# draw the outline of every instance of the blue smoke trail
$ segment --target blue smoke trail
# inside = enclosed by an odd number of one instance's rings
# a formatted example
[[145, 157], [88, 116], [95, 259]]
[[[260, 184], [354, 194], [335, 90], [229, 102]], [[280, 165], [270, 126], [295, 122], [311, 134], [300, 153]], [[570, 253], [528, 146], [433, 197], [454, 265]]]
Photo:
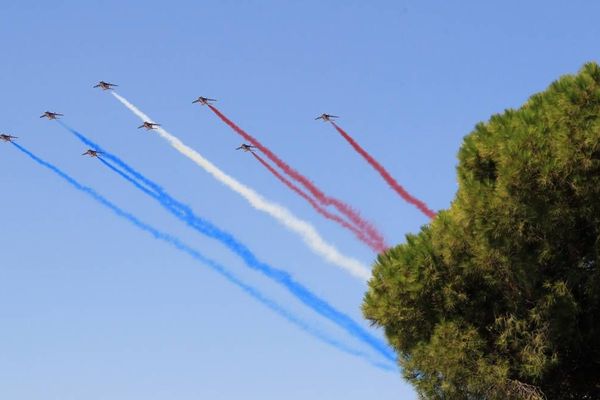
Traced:
[[195, 215], [189, 207], [171, 197], [164, 189], [128, 165], [116, 156], [105, 150], [79, 132], [59, 121], [60, 124], [87, 145], [103, 153], [103, 157], [113, 161], [145, 184], [153, 189], [156, 193], [144, 187], [121, 171], [116, 172], [144, 192], [158, 201], [169, 211], [184, 222], [201, 233], [220, 241], [243, 259], [247, 266], [262, 273], [287, 289], [298, 299], [307, 306], [345, 330], [351, 335], [367, 344], [382, 355], [389, 361], [395, 362], [395, 354], [386, 344], [369, 333], [347, 315], [339, 311], [295, 280], [285, 271], [273, 267], [259, 260], [249, 249], [230, 234], [218, 228], [207, 221]]
[[130, 167], [116, 156], [106, 151], [100, 146], [83, 135], [60, 120], [56, 120], [61, 126], [69, 131], [82, 142], [93, 149], [103, 154], [104, 157], [112, 161], [149, 187], [157, 193], [162, 196], [164, 192], [163, 188], [154, 182], [146, 178], [140, 173]]
[[150, 234], [155, 238], [166, 242], [191, 256], [196, 260], [208, 266], [227, 280], [238, 287], [261, 303], [305, 332], [341, 351], [354, 356], [362, 358], [378, 368], [388, 371], [394, 371], [396, 367], [371, 360], [365, 353], [356, 350], [326, 335], [298, 318], [274, 301], [266, 297], [256, 289], [240, 280], [220, 264], [204, 256], [175, 237], [160, 231], [153, 227], [141, 221], [133, 215], [123, 210], [106, 199], [91, 188], [81, 184], [57, 167], [41, 159], [17, 143], [11, 142], [15, 147], [39, 164], [50, 170], [62, 178], [75, 188], [89, 195], [95, 200], [112, 211], [118, 216], [125, 219], [142, 230]]

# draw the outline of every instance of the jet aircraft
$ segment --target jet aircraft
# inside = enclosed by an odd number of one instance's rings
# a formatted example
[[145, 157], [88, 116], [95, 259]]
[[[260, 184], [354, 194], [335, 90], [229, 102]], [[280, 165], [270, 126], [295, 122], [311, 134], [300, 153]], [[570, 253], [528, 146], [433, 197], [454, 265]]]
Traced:
[[97, 85], [93, 86], [95, 88], [99, 88], [103, 90], [109, 90], [113, 88], [113, 87], [117, 87], [118, 85], [110, 83], [104, 81], [100, 81]]
[[208, 98], [201, 96], [200, 97], [191, 103], [199, 103], [202, 105], [207, 105], [211, 102], [218, 101], [215, 99]]
[[84, 153], [81, 155], [84, 156], [86, 155], [89, 156], [93, 158], [95, 157], [98, 158], [100, 154], [103, 154], [100, 152], [95, 150], [89, 149]]
[[138, 129], [143, 128], [147, 129], [145, 130], [150, 130], [155, 129], [155, 128], [160, 126], [161, 125], [157, 123], [153, 123], [145, 121], [144, 121], [142, 125], [138, 126]]
[[253, 148], [254, 149], [257, 147], [247, 144], [243, 144], [237, 148], [235, 149], [237, 150], [241, 150], [245, 152], [253, 152]]
[[316, 118], [314, 119], [316, 120], [321, 119], [324, 121], [322, 122], [332, 121], [333, 118], [340, 118], [337, 116], [331, 115], [324, 113], [323, 114]]
[[45, 111], [43, 115], [40, 116], [40, 118], [44, 118], [44, 117], [50, 120], [56, 119], [60, 116], [63, 116], [63, 114], [47, 111]]
[[12, 142], [14, 138], [15, 140], [17, 137], [6, 134], [0, 134], [0, 140], [6, 142]]

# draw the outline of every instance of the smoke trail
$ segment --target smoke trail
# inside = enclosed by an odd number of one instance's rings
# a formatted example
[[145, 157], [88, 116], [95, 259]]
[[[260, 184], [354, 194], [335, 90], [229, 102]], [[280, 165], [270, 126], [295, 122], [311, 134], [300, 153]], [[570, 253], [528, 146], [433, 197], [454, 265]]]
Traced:
[[[377, 243], [369, 238], [355, 227], [341, 218], [319, 206], [312, 198], [280, 174], [274, 169], [263, 159], [254, 153], [252, 153], [261, 163], [281, 181], [292, 190], [307, 200], [316, 211], [327, 218], [335, 221], [346, 228], [350, 230], [362, 241], [366, 243], [375, 251], [379, 253], [387, 249], [386, 244]], [[103, 153], [102, 157], [107, 158], [129, 173], [139, 181], [142, 182], [156, 192], [159, 196], [164, 198], [164, 191], [162, 187], [144, 176], [124, 162], [118, 157], [111, 153], [105, 151], [102, 147], [85, 136], [62, 121], [56, 120], [59, 124], [69, 131], [85, 144], [93, 149]], [[105, 163], [109, 168], [134, 184], [137, 184], [131, 178], [109, 164]], [[191, 213], [190, 208], [186, 206], [181, 207], [184, 212]], [[147, 191], [145, 187], [138, 187], [142, 190]]]
[[386, 247], [374, 242], [371, 238], [366, 236], [364, 232], [360, 230], [342, 218], [328, 211], [322, 207], [311, 197], [277, 171], [262, 158], [258, 154], [251, 152], [254, 157], [270, 172], [286, 186], [308, 202], [318, 213], [328, 219], [336, 222], [345, 228], [351, 231], [362, 241], [378, 253], [385, 251]]
[[[174, 148], [197, 164], [222, 183], [242, 196], [255, 208], [269, 214], [289, 229], [299, 234], [312, 250], [323, 257], [328, 261], [344, 269], [362, 280], [368, 280], [370, 276], [369, 269], [359, 261], [341, 254], [335, 247], [324, 240], [312, 225], [298, 218], [281, 205], [268, 201], [256, 192], [225, 173], [193, 149], [187, 146], [180, 140], [159, 126], [156, 130], [160, 136], [168, 141]], [[110, 93], [142, 120], [147, 121], [152, 119], [115, 92]]]
[[102, 157], [106, 158], [114, 162], [121, 167], [125, 169], [143, 183], [148, 186], [158, 194], [160, 195], [164, 192], [163, 188], [154, 182], [146, 178], [125, 163], [116, 156], [105, 150], [102, 147], [62, 121], [57, 119], [56, 122], [73, 134], [77, 138], [86, 145], [102, 154]]
[[348, 205], [337, 199], [327, 196], [308, 179], [292, 168], [288, 164], [283, 161], [268, 148], [261, 143], [230, 120], [213, 105], [208, 104], [209, 108], [224, 122], [237, 133], [252, 144], [260, 149], [265, 155], [288, 175], [303, 185], [321, 204], [328, 205], [332, 205], [336, 208], [352, 221], [357, 227], [363, 230], [377, 242], [385, 246], [383, 236], [376, 230], [374, 226], [365, 220], [354, 210]]
[[[252, 153], [264, 166], [289, 187], [309, 202], [316, 210], [327, 218], [335, 221], [343, 225], [352, 231], [363, 241], [373, 248], [377, 252], [382, 252], [386, 248], [378, 248], [376, 244], [372, 243], [363, 233], [337, 216], [328, 212], [321, 207], [312, 199], [275, 170], [259, 156], [254, 153]], [[181, 206], [161, 189], [161, 193], [156, 193], [144, 186], [134, 179], [125, 173], [99, 157], [99, 159], [104, 165], [134, 185], [145, 193], [155, 198], [160, 201], [166, 201], [169, 206], [171, 211], [178, 217], [194, 215], [190, 208], [186, 206]], [[135, 173], [143, 179], [135, 178], [149, 184], [148, 186], [154, 186], [153, 182], [148, 180], [137, 172]], [[110, 153], [106, 153], [108, 159], [119, 159]], [[123, 161], [119, 161], [123, 164], [126, 165]], [[133, 168], [124, 168], [126, 170]]]
[[[83, 185], [55, 166], [43, 160], [15, 142], [11, 142], [15, 147], [39, 164], [52, 171], [78, 190], [85, 193], [120, 217], [128, 221], [142, 230], [150, 234], [156, 239], [161, 240], [188, 254], [198, 261], [206, 265], [222, 276], [228, 281], [241, 289], [267, 307], [304, 331], [322, 341], [348, 354], [362, 358], [381, 369], [394, 370], [390, 365], [373, 361], [365, 353], [356, 350], [328, 336], [297, 317], [274, 301], [268, 298], [255, 288], [243, 282], [220, 264], [208, 258], [182, 242], [174, 236], [165, 233], [143, 222], [133, 215], [121, 209], [89, 187]], [[102, 159], [103, 163], [108, 164]]]
[[251, 251], [232, 236], [198, 217], [190, 211], [191, 214], [182, 215], [178, 202], [172, 198], [165, 192], [164, 199], [143, 186], [123, 172], [103, 160], [99, 160], [144, 192], [154, 198], [169, 211], [184, 222], [201, 233], [216, 239], [220, 241], [241, 257], [248, 266], [262, 273], [272, 280], [288, 289], [295, 297], [307, 306], [337, 325], [341, 327], [353, 336], [366, 343], [389, 359], [391, 352], [385, 345], [365, 331], [348, 316], [340, 312], [296, 281], [286, 272], [272, 267], [258, 260]]
[[176, 213], [179, 216], [185, 216], [185, 214], [181, 212], [179, 207], [178, 207], [167, 199], [164, 195], [160, 195], [154, 192], [141, 184], [136, 180], [131, 177], [102, 158], [98, 156], [98, 160], [108, 168], [122, 177], [134, 185], [144, 193], [153, 197], [160, 201], [162, 205]]
[[346, 132], [334, 122], [330, 121], [333, 126], [364, 159], [379, 173], [392, 189], [396, 191], [405, 201], [415, 206], [424, 214], [430, 218], [435, 218], [436, 213], [426, 206], [427, 205], [410, 194], [391, 176], [387, 170], [368, 153]]
[[[272, 267], [258, 260], [252, 252], [231, 235], [223, 231], [206, 221], [196, 216], [193, 211], [173, 198], [164, 191], [161, 196], [146, 188], [119, 170], [119, 174], [144, 192], [157, 200], [167, 209], [184, 222], [201, 233], [221, 241], [226, 246], [240, 256], [249, 267], [261, 272], [274, 281], [283, 286], [304, 304], [337, 325], [341, 327], [353, 336], [366, 343], [390, 360], [394, 358], [393, 352], [387, 346], [367, 332], [348, 316], [340, 312], [297, 282], [286, 272]], [[103, 149], [103, 157], [114, 159], [117, 157]], [[149, 186], [158, 187], [147, 178], [142, 176], [142, 181], [147, 182]], [[97, 145], [93, 144], [92, 147], [101, 148]], [[121, 161], [129, 169], [133, 169]]]

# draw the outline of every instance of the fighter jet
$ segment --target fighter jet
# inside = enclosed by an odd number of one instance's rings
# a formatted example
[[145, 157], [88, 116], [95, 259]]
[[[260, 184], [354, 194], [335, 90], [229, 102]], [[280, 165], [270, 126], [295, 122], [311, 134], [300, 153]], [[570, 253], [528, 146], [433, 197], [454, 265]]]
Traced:
[[254, 149], [257, 147], [247, 144], [243, 144], [237, 148], [235, 149], [237, 150], [241, 150], [245, 152], [253, 152], [253, 148]]
[[101, 152], [94, 150], [89, 149], [84, 153], [81, 155], [83, 156], [87, 155], [93, 158], [94, 157], [98, 158], [100, 154], [102, 154]]
[[200, 97], [191, 103], [199, 103], [202, 105], [208, 105], [210, 101], [211, 102], [218, 101], [215, 99], [213, 99], [200, 96]]
[[110, 83], [104, 81], [100, 81], [97, 85], [93, 86], [95, 88], [99, 88], [103, 90], [109, 90], [113, 88], [113, 87], [117, 87], [118, 85]]
[[150, 130], [154, 129], [159, 126], [160, 126], [160, 124], [144, 121], [143, 124], [138, 127], [138, 129], [143, 128], [147, 129], [145, 130]]
[[45, 117], [50, 120], [57, 119], [57, 117], [62, 116], [63, 116], [63, 114], [47, 111], [45, 111], [43, 115], [40, 116], [40, 118], [44, 118]]
[[14, 138], [15, 140], [17, 137], [6, 134], [0, 134], [0, 140], [6, 142], [12, 142]]
[[325, 122], [330, 121], [334, 118], [339, 118], [338, 116], [330, 115], [325, 113], [319, 116], [320, 117], [315, 118], [315, 120], [322, 119], [324, 123]]

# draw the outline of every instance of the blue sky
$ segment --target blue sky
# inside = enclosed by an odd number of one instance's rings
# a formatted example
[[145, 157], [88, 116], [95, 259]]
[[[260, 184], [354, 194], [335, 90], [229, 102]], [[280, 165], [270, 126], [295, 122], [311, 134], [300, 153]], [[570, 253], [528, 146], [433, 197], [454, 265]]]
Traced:
[[[129, 162], [214, 223], [232, 233], [263, 260], [292, 273], [301, 282], [364, 325], [359, 310], [365, 285], [318, 258], [293, 234], [240, 198], [153, 135], [136, 129], [139, 121], [109, 95], [90, 88], [100, 79], [120, 84], [119, 92], [229, 174], [313, 223], [325, 238], [347, 254], [370, 265], [375, 255], [352, 235], [321, 219], [310, 207], [279, 184], [250, 157], [233, 150], [242, 141], [206, 109], [190, 103], [199, 94], [217, 98], [220, 109], [326, 191], [348, 202], [379, 227], [390, 243], [401, 243], [406, 233], [417, 231], [427, 218], [399, 198], [330, 127], [312, 119], [323, 111], [343, 116], [339, 122], [413, 194], [437, 210], [447, 207], [454, 196], [456, 155], [464, 135], [489, 115], [520, 104], [562, 74], [576, 72], [585, 61], [598, 61], [600, 29], [596, 20], [600, 7], [596, 1], [462, 2], [458, 5], [440, 1], [193, 1], [13, 2], [0, 5], [1, 131], [15, 134], [21, 144], [160, 229], [175, 234], [327, 333], [363, 350], [369, 350], [301, 305], [282, 289], [245, 268], [242, 262], [219, 244], [192, 231], [96, 161], [79, 156], [85, 149], [57, 124], [37, 118], [46, 109], [65, 113], [65, 121]], [[273, 399], [342, 398], [415, 399], [414, 391], [395, 374], [383, 372], [308, 336], [196, 261], [127, 224], [8, 145], [0, 147], [0, 175], [4, 211], [0, 215], [0, 397], [26, 399], [238, 399]]]

